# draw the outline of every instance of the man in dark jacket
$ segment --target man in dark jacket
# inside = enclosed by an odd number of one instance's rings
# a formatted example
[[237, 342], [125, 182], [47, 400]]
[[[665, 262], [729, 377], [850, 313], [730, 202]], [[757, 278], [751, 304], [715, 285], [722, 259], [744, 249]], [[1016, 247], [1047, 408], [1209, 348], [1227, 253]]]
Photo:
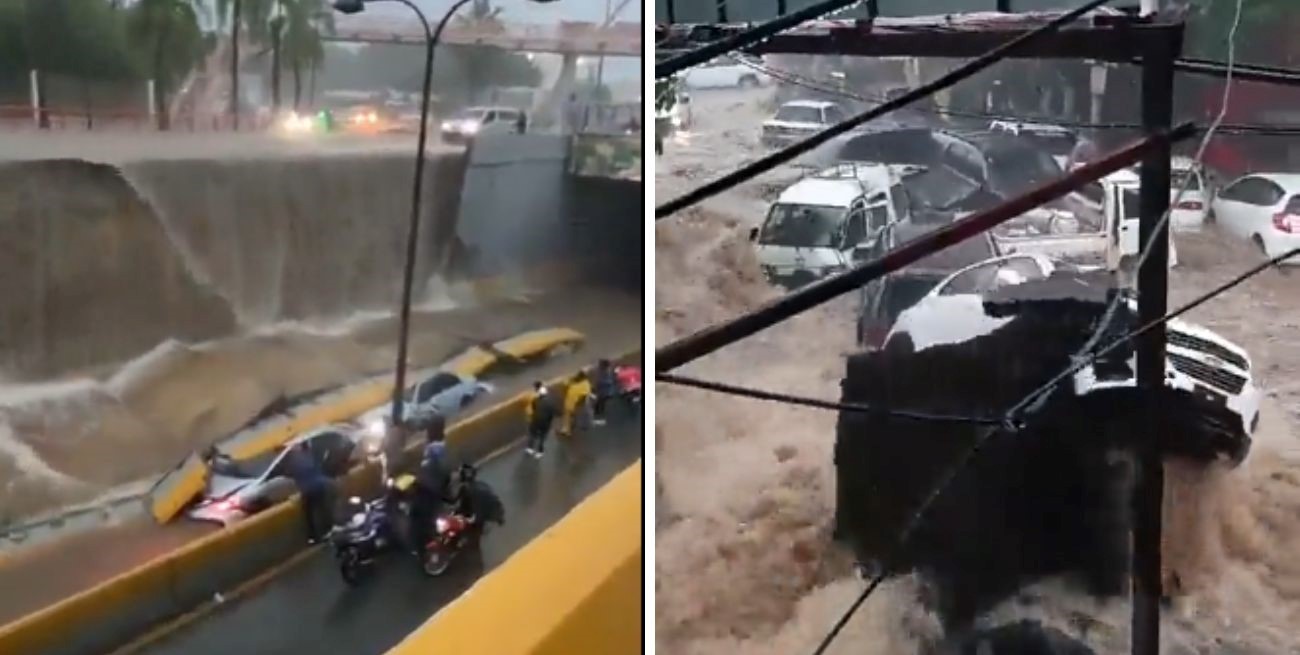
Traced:
[[599, 359], [593, 377], [594, 396], [593, 411], [594, 425], [604, 425], [607, 402], [618, 393], [618, 384], [614, 367], [608, 359]]
[[294, 482], [300, 494], [307, 528], [309, 545], [318, 543], [333, 526], [334, 516], [334, 501], [333, 484], [314, 457], [306, 441], [292, 447], [285, 460], [286, 473]]
[[418, 555], [423, 559], [424, 550], [432, 536], [431, 531], [446, 496], [450, 478], [450, 464], [445, 442], [445, 419], [436, 413], [426, 428], [426, 443], [419, 466], [411, 509], [411, 527], [412, 545]]
[[533, 394], [526, 408], [526, 416], [528, 428], [528, 444], [525, 453], [537, 459], [541, 459], [544, 453], [545, 441], [549, 433], [557, 412], [557, 408], [550, 398], [547, 389], [541, 381], [533, 383]]

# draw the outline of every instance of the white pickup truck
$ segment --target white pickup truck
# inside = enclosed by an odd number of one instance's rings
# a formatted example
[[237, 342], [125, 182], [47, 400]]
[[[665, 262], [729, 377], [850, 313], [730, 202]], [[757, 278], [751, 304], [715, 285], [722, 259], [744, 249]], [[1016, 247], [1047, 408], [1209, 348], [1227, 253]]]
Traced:
[[[1001, 225], [993, 230], [993, 237], [999, 252], [1006, 254], [1025, 253], [1045, 255], [1084, 266], [1099, 266], [1111, 270], [1125, 271], [1135, 263], [1140, 252], [1139, 233], [1139, 177], [1135, 171], [1122, 170], [1094, 182], [1063, 199], [1065, 209], [1037, 208]], [[1171, 237], [1169, 261], [1171, 267], [1177, 264], [1177, 255]]]

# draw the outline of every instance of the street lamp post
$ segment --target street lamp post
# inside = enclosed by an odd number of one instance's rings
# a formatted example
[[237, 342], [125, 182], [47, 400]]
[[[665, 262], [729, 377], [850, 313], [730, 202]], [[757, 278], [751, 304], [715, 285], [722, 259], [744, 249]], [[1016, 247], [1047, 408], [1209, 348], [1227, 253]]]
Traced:
[[[419, 230], [423, 175], [425, 161], [434, 54], [438, 40], [450, 19], [459, 9], [473, 0], [457, 0], [444, 14], [435, 29], [431, 30], [426, 16], [412, 0], [334, 0], [332, 4], [337, 11], [344, 14], [359, 14], [368, 2], [394, 1], [405, 5], [417, 15], [426, 35], [426, 58], [423, 82], [420, 119], [412, 196], [412, 202], [406, 246], [402, 294], [400, 306], [399, 338], [391, 415], [392, 426], [398, 426], [402, 420], [402, 400], [405, 384], [410, 322], [410, 315]], [[555, 0], [532, 0], [539, 3], [550, 2]]]

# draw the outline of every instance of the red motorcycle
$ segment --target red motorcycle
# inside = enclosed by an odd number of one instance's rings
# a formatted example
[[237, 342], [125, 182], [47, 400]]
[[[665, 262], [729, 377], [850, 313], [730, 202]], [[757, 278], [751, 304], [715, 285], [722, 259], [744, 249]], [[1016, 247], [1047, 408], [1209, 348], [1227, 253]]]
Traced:
[[431, 576], [439, 576], [447, 570], [455, 557], [477, 537], [475, 525], [466, 517], [453, 513], [436, 518], [435, 526], [435, 537], [426, 545], [423, 566], [425, 573]]
[[475, 546], [490, 522], [503, 526], [505, 519], [504, 506], [489, 485], [477, 479], [477, 471], [472, 465], [463, 464], [460, 471], [461, 488], [452, 511], [435, 519], [434, 535], [426, 545], [422, 564], [424, 572], [432, 577], [442, 575], [449, 567], [456, 556], [468, 547]]
[[637, 366], [616, 366], [614, 372], [618, 387], [618, 397], [632, 404], [640, 403], [642, 395], [642, 369]]

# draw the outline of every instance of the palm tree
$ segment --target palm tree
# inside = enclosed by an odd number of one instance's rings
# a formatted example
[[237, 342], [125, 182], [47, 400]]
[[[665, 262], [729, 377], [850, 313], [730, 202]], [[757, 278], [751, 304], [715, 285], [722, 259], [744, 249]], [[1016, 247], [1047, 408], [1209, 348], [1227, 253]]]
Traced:
[[290, 69], [293, 75], [294, 91], [293, 107], [297, 111], [302, 100], [304, 70], [315, 71], [324, 60], [323, 35], [334, 31], [335, 27], [332, 12], [318, 0], [279, 0], [283, 11], [283, 34], [280, 41], [282, 63]]
[[146, 49], [147, 67], [155, 83], [154, 106], [159, 129], [166, 130], [169, 126], [167, 99], [172, 81], [186, 73], [203, 58], [206, 43], [200, 29], [194, 0], [140, 0], [130, 9], [127, 25], [128, 33], [135, 42]]

